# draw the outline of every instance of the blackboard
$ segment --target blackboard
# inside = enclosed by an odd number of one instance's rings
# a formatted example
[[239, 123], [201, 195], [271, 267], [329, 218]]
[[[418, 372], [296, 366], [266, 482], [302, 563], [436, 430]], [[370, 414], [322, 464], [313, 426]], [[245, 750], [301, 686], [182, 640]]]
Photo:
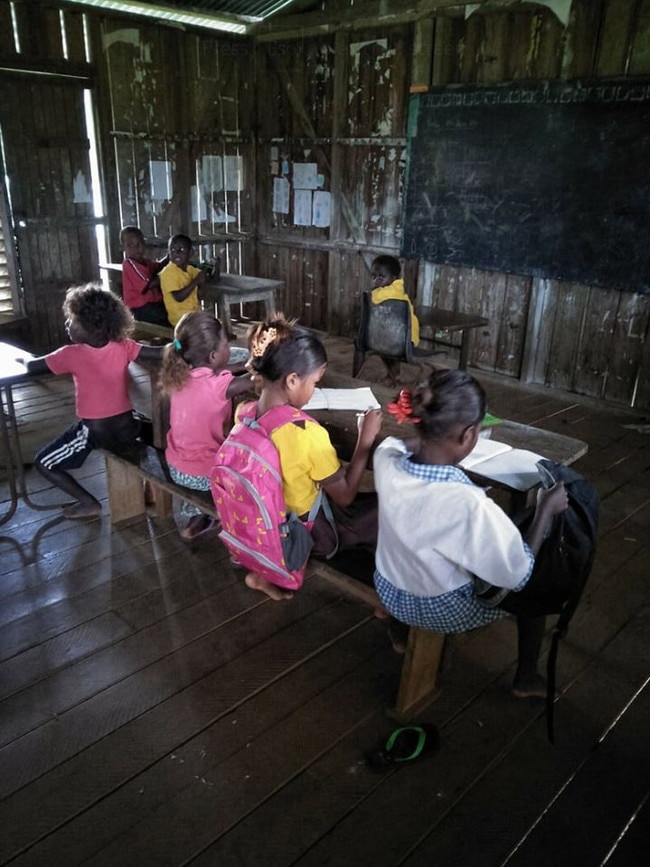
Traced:
[[545, 81], [436, 88], [410, 99], [403, 225], [402, 255], [432, 261], [650, 293], [650, 82], [631, 79], [590, 81]]

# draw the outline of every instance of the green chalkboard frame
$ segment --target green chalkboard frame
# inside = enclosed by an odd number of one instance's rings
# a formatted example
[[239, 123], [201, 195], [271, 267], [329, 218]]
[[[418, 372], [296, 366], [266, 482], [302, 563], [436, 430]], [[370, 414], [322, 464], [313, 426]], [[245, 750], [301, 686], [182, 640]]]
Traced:
[[495, 85], [457, 85], [437, 87], [411, 98], [410, 103], [401, 255], [436, 262], [650, 293], [650, 79], [615, 79], [513, 82]]

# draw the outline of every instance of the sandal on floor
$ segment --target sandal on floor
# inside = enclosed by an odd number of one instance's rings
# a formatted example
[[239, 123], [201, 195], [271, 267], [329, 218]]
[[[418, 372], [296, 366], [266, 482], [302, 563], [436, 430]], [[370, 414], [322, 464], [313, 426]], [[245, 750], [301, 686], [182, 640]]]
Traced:
[[424, 757], [438, 748], [439, 744], [439, 734], [437, 728], [430, 724], [421, 724], [401, 727], [394, 730], [385, 742], [380, 743], [377, 748], [366, 754], [366, 764], [372, 771], [384, 771], [398, 764], [412, 762]]

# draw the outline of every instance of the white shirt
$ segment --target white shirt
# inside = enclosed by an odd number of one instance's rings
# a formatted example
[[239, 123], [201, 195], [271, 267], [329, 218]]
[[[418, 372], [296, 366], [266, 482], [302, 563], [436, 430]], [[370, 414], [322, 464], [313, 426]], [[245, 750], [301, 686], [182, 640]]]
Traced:
[[435, 597], [455, 590], [473, 581], [474, 575], [493, 585], [510, 589], [520, 589], [529, 577], [534, 559], [516, 527], [503, 510], [457, 468], [413, 464], [403, 442], [394, 438], [388, 438], [378, 446], [374, 456], [375, 483], [379, 501], [379, 531], [376, 563], [378, 572], [396, 588], [421, 597]]

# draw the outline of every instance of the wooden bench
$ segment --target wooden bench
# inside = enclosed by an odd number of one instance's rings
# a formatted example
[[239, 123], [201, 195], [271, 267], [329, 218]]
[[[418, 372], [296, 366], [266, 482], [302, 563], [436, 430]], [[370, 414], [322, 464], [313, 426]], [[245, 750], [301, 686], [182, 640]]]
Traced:
[[141, 450], [137, 460], [117, 455], [111, 452], [105, 451], [109, 508], [111, 522], [115, 523], [144, 514], [146, 510], [144, 481], [149, 482], [155, 495], [154, 511], [160, 517], [168, 517], [172, 516], [173, 496], [178, 496], [199, 508], [203, 512], [216, 519], [217, 515], [210, 492], [195, 491], [175, 483], [171, 478], [163, 452], [148, 446]]
[[[146, 510], [144, 481], [149, 482], [155, 494], [154, 511], [160, 517], [172, 516], [173, 496], [177, 496], [196, 506], [204, 513], [214, 518], [218, 518], [210, 492], [195, 491], [179, 485], [171, 479], [163, 451], [148, 446], [143, 449], [136, 460], [105, 452], [107, 476], [108, 498], [111, 522], [115, 523], [144, 514]], [[394, 712], [398, 717], [406, 719], [431, 701], [434, 693], [444, 645], [444, 635], [417, 628], [410, 628]], [[309, 567], [312, 573], [325, 580], [338, 590], [368, 605], [374, 610], [381, 605], [372, 583], [372, 565], [366, 564], [362, 569], [346, 566], [346, 554], [342, 553], [332, 562], [312, 558]], [[365, 582], [354, 577], [355, 572], [366, 578]]]

